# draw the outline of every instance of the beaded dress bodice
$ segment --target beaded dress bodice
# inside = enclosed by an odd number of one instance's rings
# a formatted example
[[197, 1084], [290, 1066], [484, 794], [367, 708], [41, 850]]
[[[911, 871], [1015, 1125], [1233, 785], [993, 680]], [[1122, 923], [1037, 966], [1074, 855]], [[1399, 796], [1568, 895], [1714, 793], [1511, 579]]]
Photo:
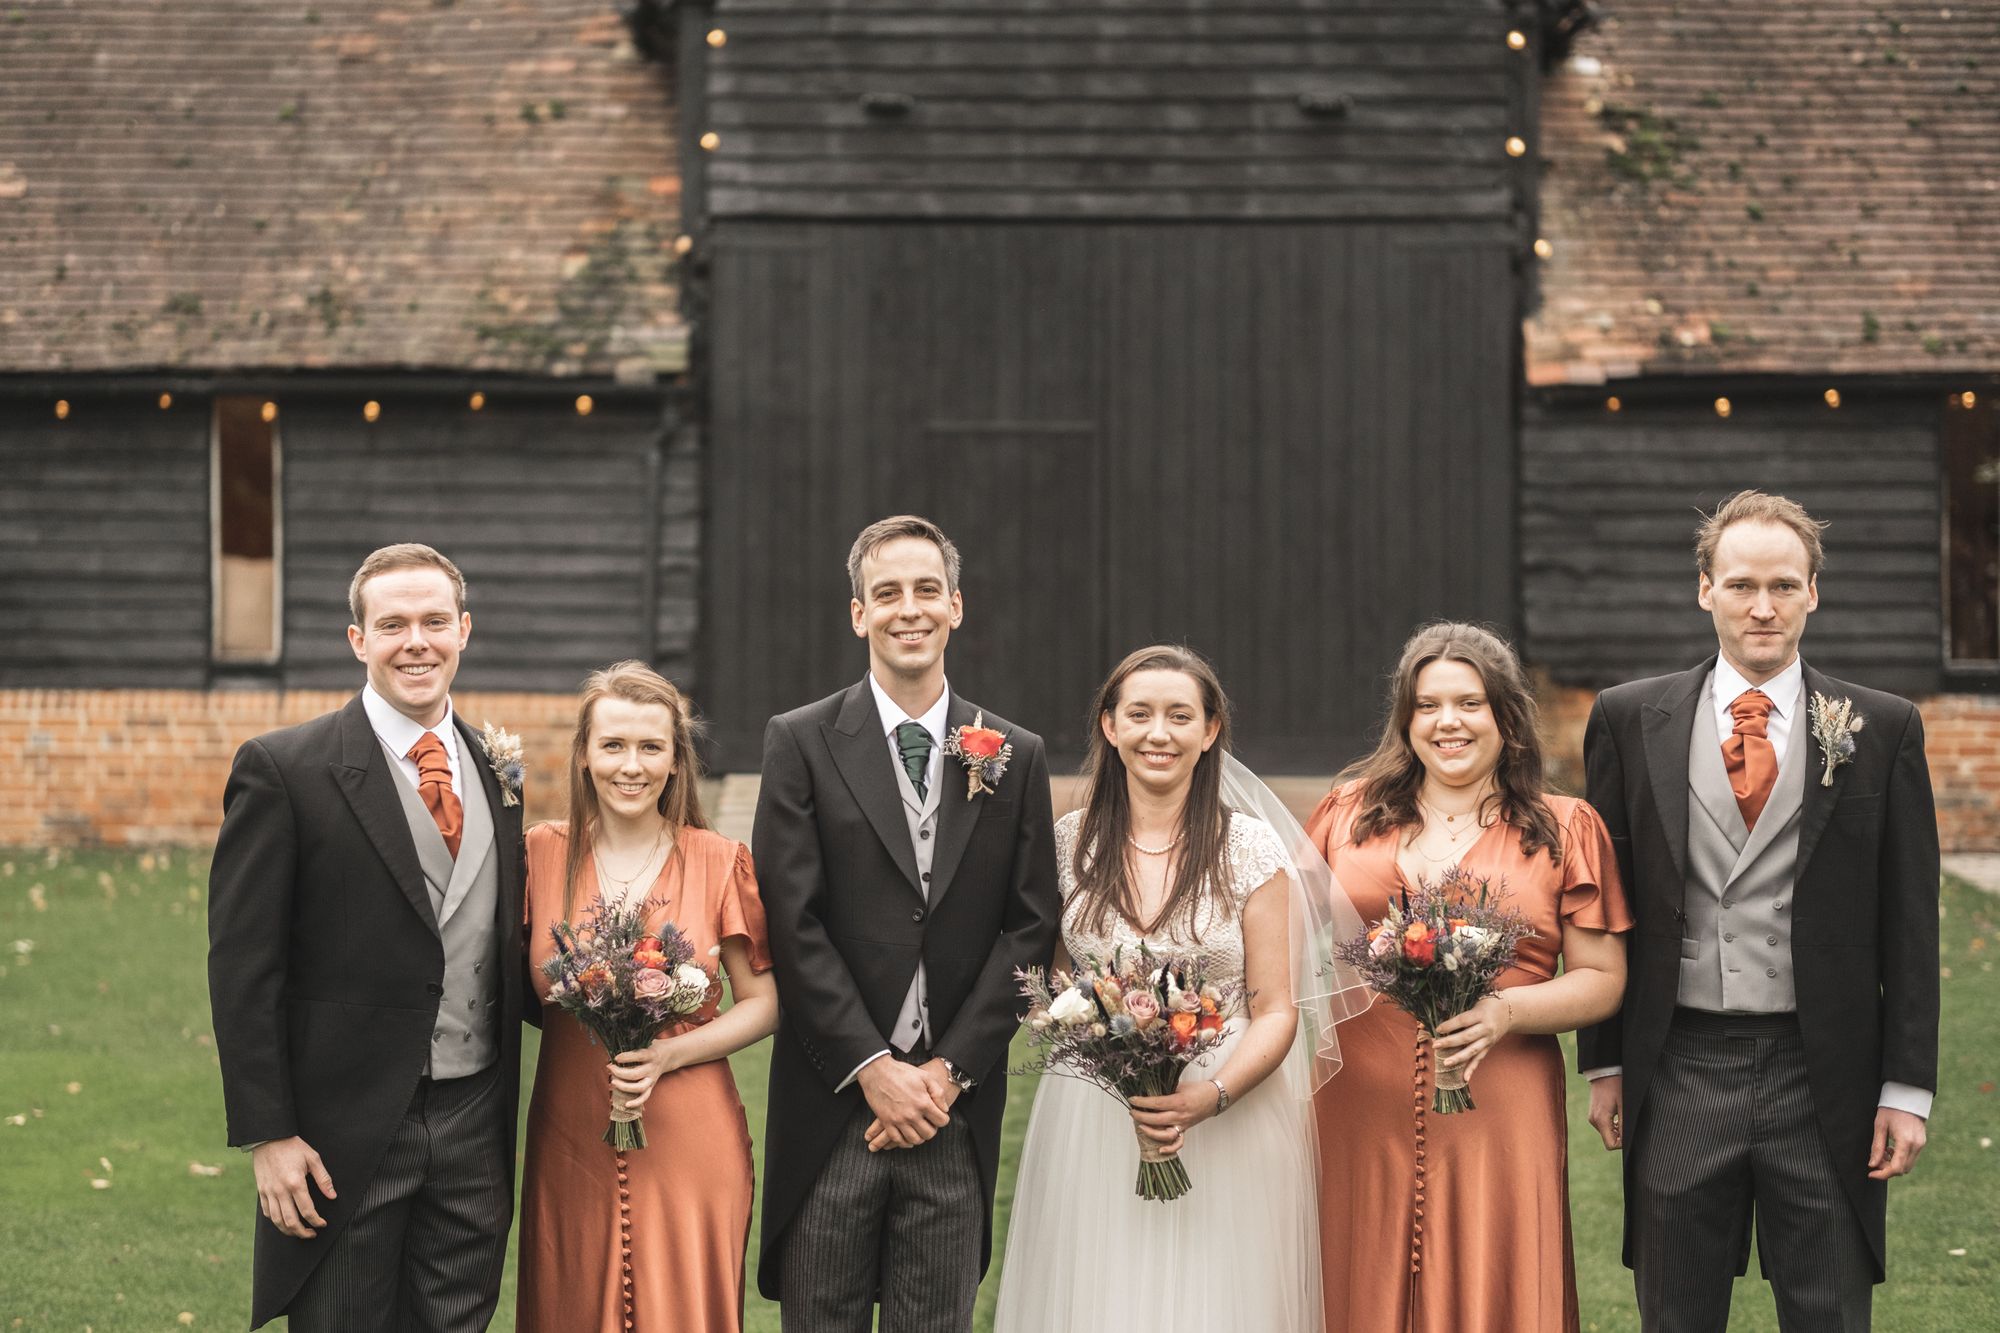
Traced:
[[1072, 959], [1084, 956], [1109, 957], [1116, 947], [1137, 948], [1142, 942], [1155, 953], [1168, 953], [1198, 961], [1209, 976], [1242, 982], [1245, 966], [1241, 911], [1248, 897], [1287, 865], [1283, 846], [1268, 823], [1240, 812], [1231, 812], [1226, 859], [1229, 878], [1227, 908], [1208, 895], [1196, 905], [1191, 929], [1186, 913], [1180, 913], [1150, 934], [1142, 934], [1122, 913], [1108, 912], [1100, 930], [1086, 928], [1072, 860], [1083, 812], [1074, 810], [1058, 821], [1055, 828], [1060, 884], [1064, 901], [1063, 930], [1064, 946]]

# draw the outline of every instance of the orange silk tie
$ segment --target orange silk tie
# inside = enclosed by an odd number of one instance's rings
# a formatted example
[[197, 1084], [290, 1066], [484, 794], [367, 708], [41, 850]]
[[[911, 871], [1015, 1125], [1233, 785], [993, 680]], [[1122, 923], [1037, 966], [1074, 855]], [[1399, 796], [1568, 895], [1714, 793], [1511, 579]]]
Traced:
[[1774, 702], [1760, 690], [1752, 689], [1741, 694], [1729, 705], [1734, 724], [1732, 734], [1722, 743], [1722, 754], [1732, 790], [1748, 828], [1753, 829], [1773, 790], [1778, 772], [1775, 750], [1767, 736], [1767, 720]]
[[453, 859], [458, 855], [462, 831], [462, 806], [452, 787], [449, 761], [443, 743], [435, 733], [427, 731], [407, 755], [419, 768], [419, 795], [431, 814]]

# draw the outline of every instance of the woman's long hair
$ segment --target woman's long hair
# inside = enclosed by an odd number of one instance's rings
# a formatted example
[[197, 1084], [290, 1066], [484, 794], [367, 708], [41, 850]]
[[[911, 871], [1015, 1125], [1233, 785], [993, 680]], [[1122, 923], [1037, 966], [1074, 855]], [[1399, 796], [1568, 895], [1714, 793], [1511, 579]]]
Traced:
[[575, 886], [585, 858], [590, 854], [601, 813], [597, 792], [587, 770], [588, 748], [595, 706], [601, 699], [616, 698], [633, 704], [664, 704], [671, 718], [674, 767], [656, 806], [673, 834], [685, 828], [708, 828], [698, 796], [702, 770], [696, 746], [701, 726], [685, 696], [673, 684], [641, 660], [625, 660], [590, 674], [583, 685], [571, 751], [563, 919], [573, 917]]
[[[1199, 654], [1178, 645], [1156, 645], [1133, 652], [1118, 665], [1098, 691], [1090, 718], [1085, 769], [1086, 797], [1072, 863], [1086, 928], [1102, 932], [1114, 908], [1145, 930], [1184, 917], [1192, 934], [1197, 908], [1205, 892], [1226, 912], [1232, 907], [1227, 885], [1228, 811], [1221, 801], [1222, 757], [1230, 745], [1230, 706], [1213, 669]], [[1180, 672], [1196, 682], [1206, 720], [1220, 722], [1215, 741], [1197, 760], [1182, 817], [1182, 833], [1170, 893], [1152, 923], [1134, 921], [1138, 906], [1126, 851], [1132, 827], [1126, 768], [1120, 755], [1104, 734], [1103, 720], [1116, 712], [1125, 682], [1135, 673], [1152, 669]]]
[[1406, 642], [1392, 680], [1383, 732], [1374, 752], [1348, 766], [1336, 780], [1336, 786], [1358, 780], [1357, 813], [1351, 825], [1351, 840], [1356, 843], [1423, 824], [1417, 800], [1426, 771], [1407, 737], [1416, 702], [1416, 681], [1426, 666], [1438, 661], [1463, 662], [1479, 675], [1502, 742], [1492, 791], [1477, 812], [1482, 822], [1490, 811], [1519, 830], [1525, 856], [1546, 849], [1553, 861], [1561, 861], [1559, 826], [1545, 800], [1544, 761], [1537, 728], [1538, 707], [1516, 655], [1504, 640], [1479, 625], [1438, 620], [1420, 627]]

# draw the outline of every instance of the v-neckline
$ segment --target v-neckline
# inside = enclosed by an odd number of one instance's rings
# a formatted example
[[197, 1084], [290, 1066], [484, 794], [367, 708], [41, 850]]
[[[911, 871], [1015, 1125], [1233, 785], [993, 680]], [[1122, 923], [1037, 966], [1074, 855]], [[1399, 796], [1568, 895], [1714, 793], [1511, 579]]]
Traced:
[[[1428, 878], [1434, 882], [1463, 866], [1467, 858], [1484, 843], [1486, 839], [1507, 822], [1504, 818], [1496, 817], [1493, 823], [1482, 828], [1479, 834], [1465, 848], [1454, 862], [1438, 864], [1438, 868], [1418, 878]], [[1404, 868], [1400, 858], [1400, 841], [1390, 844], [1390, 858], [1397, 880], [1406, 891], [1415, 888]]]

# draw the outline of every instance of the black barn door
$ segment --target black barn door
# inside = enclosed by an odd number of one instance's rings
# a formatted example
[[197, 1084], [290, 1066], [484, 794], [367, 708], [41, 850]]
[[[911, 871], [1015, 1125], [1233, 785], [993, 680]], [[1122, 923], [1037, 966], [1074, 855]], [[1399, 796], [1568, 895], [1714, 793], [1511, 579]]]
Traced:
[[955, 687], [1045, 735], [1061, 762], [1078, 758], [1092, 689], [1122, 653], [1156, 639], [1184, 640], [1214, 658], [1237, 706], [1239, 751], [1270, 770], [1327, 771], [1353, 755], [1375, 717], [1381, 677], [1413, 624], [1439, 615], [1514, 622], [1512, 282], [1503, 243], [1471, 230], [1302, 225], [796, 224], [727, 222], [716, 228], [703, 694], [726, 767], [754, 767], [764, 718], [858, 679], [866, 658], [847, 626], [846, 547], [872, 518], [910, 508], [939, 520], [964, 551], [967, 621], [947, 659]]

